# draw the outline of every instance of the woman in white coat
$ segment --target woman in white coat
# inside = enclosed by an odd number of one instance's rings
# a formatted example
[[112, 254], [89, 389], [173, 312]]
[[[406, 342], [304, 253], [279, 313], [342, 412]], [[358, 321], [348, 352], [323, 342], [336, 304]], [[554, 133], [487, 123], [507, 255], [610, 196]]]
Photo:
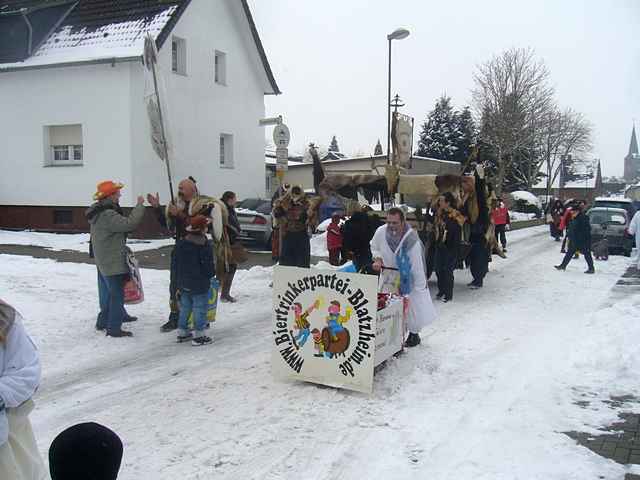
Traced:
[[31, 400], [40, 382], [40, 363], [37, 349], [23, 327], [21, 316], [9, 305], [0, 300], [0, 479], [23, 480], [42, 480], [46, 475], [43, 462], [38, 449], [28, 416], [34, 406]]
[[397, 208], [391, 208], [387, 215], [387, 224], [382, 226], [377, 229], [370, 243], [374, 260], [373, 269], [380, 272], [384, 267], [399, 270], [401, 293], [408, 295], [409, 299], [409, 308], [407, 322], [409, 334], [405, 345], [409, 347], [417, 346], [421, 341], [419, 335], [420, 330], [433, 321], [437, 316], [427, 285], [425, 265], [424, 247], [418, 236], [417, 232], [408, 225], [405, 219], [404, 212]]

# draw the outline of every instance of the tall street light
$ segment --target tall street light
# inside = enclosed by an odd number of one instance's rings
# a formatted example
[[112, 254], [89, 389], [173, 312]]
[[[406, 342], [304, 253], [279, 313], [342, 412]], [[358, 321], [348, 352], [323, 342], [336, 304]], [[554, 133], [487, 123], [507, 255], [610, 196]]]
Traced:
[[391, 48], [392, 40], [401, 40], [407, 38], [410, 33], [407, 29], [402, 28], [398, 28], [388, 35], [387, 36], [389, 45], [388, 68], [388, 86], [387, 117], [387, 163], [390, 164], [390, 136], [391, 124], [390, 126], [391, 118], [390, 112], [391, 106], [391, 54], [392, 50]]

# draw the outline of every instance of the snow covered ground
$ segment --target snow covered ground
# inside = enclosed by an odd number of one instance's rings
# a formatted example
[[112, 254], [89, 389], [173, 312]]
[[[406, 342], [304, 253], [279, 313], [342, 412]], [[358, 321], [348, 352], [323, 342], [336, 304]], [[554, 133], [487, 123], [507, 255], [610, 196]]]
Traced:
[[[18, 231], [0, 230], [0, 245], [5, 244], [35, 246], [39, 246], [56, 251], [65, 250], [70, 250], [88, 253], [89, 249], [89, 233], [73, 234], [60, 234], [30, 231]], [[134, 251], [141, 251], [154, 249], [174, 244], [175, 242], [172, 238], [166, 239], [157, 239], [149, 240], [129, 239], [127, 243], [130, 248]]]
[[[590, 431], [615, 419], [617, 411], [596, 402], [617, 394], [640, 394], [640, 357], [638, 351], [640, 297], [612, 287], [630, 261], [614, 255], [608, 262], [596, 262], [597, 275], [584, 276], [584, 260], [572, 262], [566, 272], [556, 272], [552, 266], [560, 261], [559, 245], [549, 239], [547, 226], [509, 232], [509, 259], [494, 258], [484, 290], [468, 291], [469, 272], [457, 272], [453, 303], [437, 305], [440, 318], [423, 331], [423, 344], [392, 361], [375, 376], [373, 395], [369, 396], [303, 383], [287, 383], [271, 379], [269, 363], [270, 341], [271, 268], [256, 267], [237, 273], [234, 292], [240, 303], [220, 305], [213, 346], [198, 349], [174, 343], [173, 335], [158, 332], [167, 314], [168, 271], [144, 270], [146, 302], [128, 309], [139, 318], [133, 339], [108, 339], [93, 329], [97, 307], [95, 267], [0, 254], [0, 295], [23, 311], [28, 329], [41, 349], [44, 377], [32, 419], [43, 455], [56, 433], [76, 422], [94, 420], [110, 426], [122, 436], [126, 447], [120, 479], [363, 479], [621, 479], [628, 470], [579, 446], [561, 431]], [[575, 404], [586, 394], [593, 403], [587, 410]]]

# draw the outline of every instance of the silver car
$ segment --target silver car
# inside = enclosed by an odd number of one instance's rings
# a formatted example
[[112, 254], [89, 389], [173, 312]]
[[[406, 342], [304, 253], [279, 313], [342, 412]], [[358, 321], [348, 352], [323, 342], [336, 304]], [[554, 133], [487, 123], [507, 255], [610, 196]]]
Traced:
[[633, 246], [633, 238], [627, 234], [627, 230], [630, 220], [628, 213], [626, 209], [619, 208], [597, 207], [597, 206], [590, 209], [587, 214], [591, 223], [592, 245], [607, 237], [610, 252], [621, 251], [625, 256], [630, 257]]
[[271, 201], [257, 198], [251, 198], [240, 201], [236, 206], [236, 212], [242, 231], [240, 235], [240, 240], [249, 240], [254, 241], [267, 248], [271, 248], [272, 223], [271, 212]]

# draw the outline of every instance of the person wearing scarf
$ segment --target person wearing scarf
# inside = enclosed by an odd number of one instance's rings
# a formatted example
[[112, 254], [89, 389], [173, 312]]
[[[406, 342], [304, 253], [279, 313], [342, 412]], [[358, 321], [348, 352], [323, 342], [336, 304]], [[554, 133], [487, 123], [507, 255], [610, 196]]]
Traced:
[[437, 315], [429, 293], [426, 278], [426, 270], [424, 252], [424, 247], [418, 236], [417, 232], [407, 224], [403, 210], [394, 207], [390, 209], [387, 215], [387, 224], [382, 226], [377, 229], [370, 243], [374, 260], [373, 269], [379, 272], [386, 268], [398, 270], [400, 281], [399, 293], [409, 297], [409, 306], [407, 320], [409, 335], [405, 344], [408, 348], [416, 346], [421, 342], [419, 331], [434, 320]]

